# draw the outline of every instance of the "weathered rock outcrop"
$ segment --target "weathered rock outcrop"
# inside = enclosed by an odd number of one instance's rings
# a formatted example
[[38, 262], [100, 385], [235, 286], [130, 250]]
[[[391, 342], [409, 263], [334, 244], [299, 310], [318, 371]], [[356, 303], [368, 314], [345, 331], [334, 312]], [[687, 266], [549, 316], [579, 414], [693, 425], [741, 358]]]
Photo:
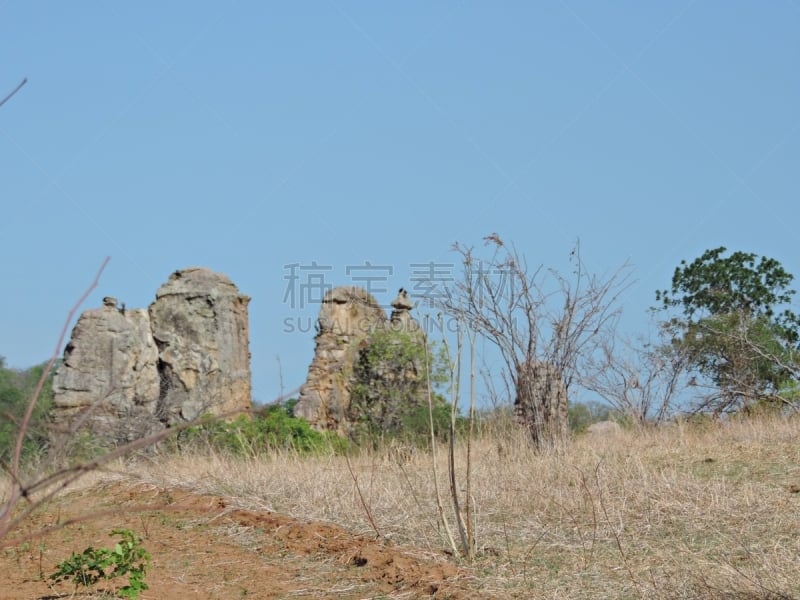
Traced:
[[250, 298], [241, 294], [227, 276], [199, 268], [191, 268], [173, 273], [167, 282], [157, 292], [155, 301], [149, 308], [152, 334], [159, 351], [159, 370], [161, 382], [158, 406], [158, 417], [163, 423], [173, 423], [192, 420], [207, 412], [217, 414], [248, 410], [251, 405], [251, 380], [248, 329], [248, 305]]
[[[389, 365], [378, 363], [368, 365], [365, 371], [365, 354], [378, 336], [392, 332], [408, 334], [410, 343], [418, 345], [424, 349], [425, 337], [419, 325], [410, 314], [413, 305], [402, 288], [392, 304], [393, 310], [390, 320], [374, 298], [360, 287], [338, 287], [328, 292], [323, 300], [318, 321], [315, 355], [310, 366], [306, 383], [301, 387], [299, 399], [294, 409], [294, 415], [307, 419], [314, 428], [335, 431], [342, 435], [352, 435], [353, 425], [363, 417], [375, 418], [382, 422], [381, 414], [384, 408], [376, 405], [384, 400], [364, 393], [358, 406], [353, 404], [355, 386], [373, 381], [376, 394], [388, 388], [401, 386], [406, 378], [414, 385], [423, 367], [418, 364]], [[402, 400], [413, 402], [414, 390]]]
[[155, 414], [159, 391], [159, 376], [157, 368], [158, 352], [151, 335], [148, 313], [144, 309], [126, 310], [117, 308], [117, 299], [106, 297], [102, 308], [87, 310], [80, 316], [64, 353], [63, 362], [54, 377], [53, 421], [57, 427], [81, 419], [91, 426], [93, 432], [104, 438], [112, 438], [124, 442], [146, 435], [159, 426]]
[[248, 410], [251, 405], [247, 297], [241, 294], [226, 276], [199, 267], [174, 272], [168, 282], [158, 290], [155, 301], [147, 310], [118, 308], [115, 298], [105, 298], [103, 308], [86, 310], [78, 320], [53, 383], [54, 396], [52, 413], [56, 435], [84, 429], [101, 439], [115, 443], [124, 443], [205, 413], [217, 414]]
[[323, 299], [318, 320], [318, 332], [315, 338], [315, 353], [310, 366], [306, 382], [300, 389], [299, 399], [294, 409], [294, 415], [305, 418], [315, 428], [337, 431], [342, 434], [349, 433], [348, 411], [352, 386], [352, 377], [360, 346], [364, 344], [369, 334], [386, 322], [386, 314], [374, 298], [365, 290], [359, 287], [343, 286], [328, 291]]

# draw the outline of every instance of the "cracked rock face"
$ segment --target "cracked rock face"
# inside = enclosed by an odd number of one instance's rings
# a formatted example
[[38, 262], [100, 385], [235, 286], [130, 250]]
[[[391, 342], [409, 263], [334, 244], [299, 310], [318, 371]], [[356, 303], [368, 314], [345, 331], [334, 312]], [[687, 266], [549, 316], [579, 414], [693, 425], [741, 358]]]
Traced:
[[150, 323], [147, 311], [142, 309], [121, 311], [107, 299], [102, 308], [87, 310], [80, 316], [64, 353], [63, 362], [54, 377], [53, 421], [56, 426], [68, 423], [86, 413], [85, 419], [99, 436], [117, 438], [123, 442], [140, 437], [139, 433], [148, 433], [156, 423], [154, 418], [159, 390], [159, 377], [157, 369], [158, 351], [150, 333]]
[[152, 335], [159, 352], [160, 392], [157, 412], [160, 420], [168, 424], [192, 420], [205, 413], [220, 414], [249, 409], [251, 404], [251, 382], [247, 307], [250, 299], [240, 293], [234, 284], [224, 275], [214, 273], [206, 269], [193, 268], [175, 272], [157, 292], [155, 302], [149, 307]]
[[323, 299], [318, 319], [318, 332], [315, 338], [315, 353], [310, 366], [306, 382], [300, 389], [300, 395], [294, 409], [295, 416], [303, 417], [315, 428], [337, 431], [341, 434], [347, 434], [349, 430], [347, 415], [349, 409], [353, 369], [358, 353], [359, 345], [365, 341], [371, 331], [380, 326], [386, 321], [386, 314], [375, 299], [364, 289], [353, 286], [342, 286], [328, 291]]
[[294, 408], [294, 415], [306, 419], [316, 429], [334, 431], [344, 436], [349, 435], [359, 415], [350, 404], [356, 377], [355, 369], [362, 352], [370, 342], [372, 333], [389, 329], [408, 332], [421, 344], [425, 344], [425, 338], [418, 324], [410, 315], [413, 305], [403, 288], [391, 305], [393, 309], [390, 319], [374, 297], [361, 287], [344, 286], [331, 289], [323, 299], [318, 319], [318, 332], [315, 338], [315, 353], [310, 366], [306, 382], [300, 389], [298, 401]]
[[83, 427], [99, 438], [117, 443], [125, 443], [180, 422], [191, 420], [204, 413], [219, 415], [235, 411], [247, 411], [251, 406], [250, 364], [247, 307], [249, 301], [226, 276], [201, 268], [192, 268], [174, 272], [168, 282], [159, 289], [149, 309], [120, 309], [115, 298], [106, 297], [102, 308], [86, 310], [79, 318], [53, 382], [54, 397], [52, 414], [57, 434], [70, 434]]

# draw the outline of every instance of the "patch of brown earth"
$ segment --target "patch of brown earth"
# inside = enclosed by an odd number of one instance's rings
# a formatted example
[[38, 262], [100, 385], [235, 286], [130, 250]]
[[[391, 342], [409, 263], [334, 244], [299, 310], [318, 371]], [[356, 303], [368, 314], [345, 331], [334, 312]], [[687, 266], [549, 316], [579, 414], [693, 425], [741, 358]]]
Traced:
[[[234, 508], [225, 498], [195, 495], [183, 490], [115, 485], [67, 496], [53, 502], [0, 544], [0, 599], [5, 600], [70, 598], [75, 588], [69, 583], [51, 584], [47, 579], [57, 563], [88, 547], [113, 547], [116, 539], [109, 536], [111, 529], [129, 528], [143, 538], [142, 545], [152, 556], [152, 564], [146, 578], [149, 589], [140, 595], [140, 600], [217, 599], [246, 598], [268, 599], [285, 598], [437, 598], [466, 599], [484, 597], [466, 572], [447, 562], [417, 549], [396, 547], [387, 542], [353, 534], [333, 524], [301, 521], [285, 515]], [[127, 580], [112, 580], [92, 590], [79, 589], [76, 598], [101, 598], [103, 590], [114, 591], [110, 584], [124, 585]]]

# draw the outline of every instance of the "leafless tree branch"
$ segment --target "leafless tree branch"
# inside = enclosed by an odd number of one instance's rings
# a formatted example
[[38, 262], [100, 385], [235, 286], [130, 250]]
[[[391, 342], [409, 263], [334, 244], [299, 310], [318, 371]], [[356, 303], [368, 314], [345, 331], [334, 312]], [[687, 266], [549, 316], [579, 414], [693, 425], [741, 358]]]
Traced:
[[660, 345], [654, 346], [646, 342], [633, 343], [613, 335], [602, 339], [595, 351], [587, 357], [588, 368], [581, 374], [581, 386], [597, 394], [618, 411], [640, 424], [663, 422], [674, 413], [679, 396], [689, 385], [686, 355], [678, 352], [666, 353]]
[[[563, 385], [565, 399], [557, 406], [549, 406], [547, 398], [536, 399], [542, 406], [532, 406], [532, 418], [537, 422], [532, 432], [535, 446], [549, 445], [557, 437], [566, 435], [566, 397], [577, 376], [587, 365], [586, 358], [594, 352], [603, 338], [610, 335], [619, 312], [618, 299], [631, 283], [630, 267], [627, 263], [607, 277], [598, 277], [587, 273], [577, 243], [570, 256], [574, 272], [568, 276], [542, 266], [532, 270], [523, 255], [512, 245], [508, 245], [495, 233], [483, 239], [491, 251], [489, 259], [481, 259], [472, 248], [456, 243], [452, 248], [460, 255], [463, 271], [441, 304], [443, 310], [482, 335], [499, 349], [505, 368], [502, 377], [507, 378], [515, 392], [517, 405], [527, 402], [537, 394], [548, 394]], [[560, 380], [543, 382], [533, 380], [543, 376]]]
[[24, 77], [20, 83], [8, 94], [0, 101], [0, 108], [17, 93], [27, 82], [27, 77]]

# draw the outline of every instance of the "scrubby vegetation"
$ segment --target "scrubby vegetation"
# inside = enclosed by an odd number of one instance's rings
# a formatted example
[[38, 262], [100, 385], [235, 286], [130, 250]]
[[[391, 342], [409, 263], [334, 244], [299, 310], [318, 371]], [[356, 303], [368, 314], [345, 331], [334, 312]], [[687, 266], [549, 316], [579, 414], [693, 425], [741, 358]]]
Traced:
[[[352, 436], [362, 442], [375, 443], [386, 437], [391, 438], [424, 434], [428, 431], [427, 406], [427, 392], [430, 378], [433, 385], [443, 383], [446, 379], [439, 361], [428, 361], [432, 366], [426, 370], [426, 342], [422, 336], [403, 331], [395, 331], [390, 328], [373, 332], [360, 350], [355, 370], [349, 418], [356, 426]], [[416, 431], [410, 431], [416, 426]]]
[[[212, 416], [205, 416], [199, 424], [188, 428], [177, 437], [176, 446], [180, 451], [210, 450], [245, 457], [263, 456], [270, 453], [290, 452], [301, 456], [314, 455], [354, 453], [364, 449], [377, 450], [401, 443], [409, 447], [422, 449], [430, 446], [430, 418], [427, 406], [417, 406], [404, 412], [396, 427], [384, 432], [377, 431], [374, 436], [357, 438], [360, 444], [330, 431], [319, 431], [312, 428], [307, 421], [292, 414], [296, 399], [292, 399], [285, 402], [262, 407], [254, 411], [253, 415], [243, 415], [231, 421], [222, 421]], [[440, 443], [447, 440], [452, 410], [442, 397], [437, 395], [433, 402], [433, 418], [436, 438]], [[456, 432], [459, 437], [465, 435], [469, 423], [465, 416], [459, 414], [456, 421]], [[592, 416], [581, 416], [580, 423], [585, 427]], [[582, 415], [591, 413], [577, 409]], [[486, 419], [491, 420], [493, 415], [487, 414]]]
[[597, 422], [609, 420], [617, 422], [626, 422], [625, 416], [621, 412], [606, 404], [594, 401], [582, 403], [571, 403], [568, 410], [569, 426], [571, 431], [577, 434], [582, 433], [592, 424]]
[[[543, 454], [532, 448], [524, 431], [497, 414], [473, 441], [472, 488], [476, 510], [474, 560], [465, 572], [464, 598], [619, 598], [759, 600], [800, 597], [800, 527], [795, 516], [800, 496], [798, 472], [800, 419], [775, 416], [752, 417], [724, 423], [708, 419], [658, 428], [628, 428], [608, 436], [577, 436], [564, 452]], [[369, 520], [396, 546], [410, 546], [427, 555], [442, 557], [448, 545], [443, 530], [435, 525], [437, 510], [432, 476], [433, 454], [426, 450], [401, 456], [387, 448], [348, 456], [284, 455], [282, 460], [251, 461], [227, 454], [189, 454], [168, 456], [123, 478], [161, 488], [182, 487], [202, 493], [237, 498], [245, 507], [261, 507], [307, 520], [337, 523], [352, 531], [375, 535]], [[466, 459], [466, 440], [456, 444], [456, 468], [462, 475]], [[356, 498], [351, 470], [358, 475], [365, 505]], [[447, 454], [440, 449], [437, 460], [441, 474], [446, 472]], [[305, 585], [331, 585], [320, 580]]]
[[[0, 357], [0, 459], [5, 465], [10, 461], [20, 424], [23, 418], [25, 411], [45, 368], [44, 364], [21, 370], [6, 368], [4, 357]], [[45, 448], [48, 439], [47, 419], [52, 401], [51, 374], [48, 378], [34, 408], [23, 445], [23, 457], [28, 458], [40, 452]]]
[[[568, 409], [546, 412], [551, 385], [533, 387], [521, 396], [531, 409], [524, 414], [568, 421], [572, 444], [544, 444], [545, 437], [518, 425], [519, 413], [508, 403], [475, 413], [472, 421], [459, 413], [462, 338], [458, 339], [456, 357], [444, 356], [441, 368], [429, 347], [398, 333], [379, 334], [362, 348], [353, 394], [356, 428], [349, 438], [316, 430], [293, 414], [294, 401], [267, 406], [228, 422], [211, 417], [184, 427], [162, 447], [168, 450], [123, 477], [164, 487], [179, 486], [210, 494], [237, 496], [278, 511], [340, 523], [356, 530], [368, 527], [376, 536], [447, 552], [471, 567], [485, 589], [501, 596], [587, 597], [788, 598], [800, 596], [797, 578], [800, 533], [792, 519], [800, 483], [797, 479], [798, 391], [800, 321], [789, 307], [791, 277], [774, 261], [739, 252], [726, 259], [719, 248], [677, 268], [672, 289], [656, 294], [666, 319], [660, 323], [658, 342], [641, 346], [628, 363], [616, 353], [611, 331], [581, 330], [584, 354], [569, 351], [556, 371], [573, 387], [596, 392], [608, 402], [569, 403]], [[43, 367], [22, 371], [9, 370], [0, 360], [0, 454], [8, 461], [25, 407]], [[44, 448], [49, 394], [40, 397], [25, 436], [25, 450], [29, 456]], [[0, 524], [7, 527], [15, 504], [32, 498], [15, 469], [9, 469], [12, 494]], [[554, 361], [558, 354], [537, 356], [536, 337], [526, 332], [530, 352], [520, 358], [522, 372]], [[619, 431], [581, 436], [590, 423], [610, 419], [625, 426]], [[101, 463], [92, 461], [61, 471], [65, 487]], [[589, 297], [592, 315], [607, 315], [603, 289]], [[504, 373], [510, 397], [525, 378]], [[532, 302], [527, 325], [539, 327], [540, 305]], [[449, 380], [450, 403], [436, 392], [435, 383]], [[49, 474], [37, 474], [36, 492], [49, 486]], [[132, 449], [125, 449], [109, 457], [130, 457]], [[521, 266], [516, 273], [521, 285], [527, 272]], [[523, 304], [536, 296], [514, 296]], [[582, 304], [566, 305], [576, 315]], [[557, 334], [562, 320], [549, 323]]]
[[321, 432], [314, 429], [303, 419], [292, 416], [292, 409], [297, 400], [290, 400], [284, 403], [269, 405], [256, 410], [253, 415], [242, 415], [232, 421], [222, 421], [212, 416], [205, 417], [200, 424], [190, 427], [179, 435], [178, 444], [182, 450], [193, 450], [204, 448], [247, 457], [261, 456], [270, 452], [290, 451], [299, 455], [323, 454], [327, 453], [338, 454], [348, 451], [350, 444], [348, 440], [332, 432]]
[[719, 247], [706, 252], [690, 263], [684, 260], [674, 272], [671, 289], [656, 292], [660, 310], [670, 317], [661, 324], [669, 343], [663, 348], [665, 353], [684, 357], [688, 369], [707, 383], [707, 391], [692, 400], [697, 409], [716, 413], [735, 412], [770, 403], [780, 406], [791, 402], [792, 390], [796, 388], [800, 366], [800, 318], [792, 309], [791, 303], [796, 291], [790, 287], [794, 277], [775, 259], [739, 251], [726, 256], [727, 248]]

